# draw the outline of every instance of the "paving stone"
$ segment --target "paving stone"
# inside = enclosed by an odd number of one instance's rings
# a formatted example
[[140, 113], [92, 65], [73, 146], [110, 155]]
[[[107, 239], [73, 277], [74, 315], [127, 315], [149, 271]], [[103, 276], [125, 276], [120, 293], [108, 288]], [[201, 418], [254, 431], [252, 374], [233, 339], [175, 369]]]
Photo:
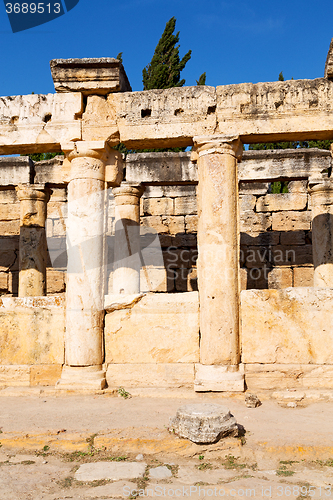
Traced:
[[135, 463], [131, 462], [125, 463], [115, 463], [98, 462], [94, 463], [90, 463], [82, 464], [75, 474], [75, 479], [82, 481], [87, 481], [104, 480], [102, 479], [110, 480], [133, 479], [139, 477], [143, 477], [145, 471], [146, 465], [145, 463]]
[[158, 467], [157, 467], [150, 469], [149, 473], [149, 477], [153, 479], [170, 479], [168, 478], [172, 477], [172, 472], [165, 466], [160, 466]]
[[[199, 482], [210, 483], [208, 484], [216, 483], [220, 481], [227, 481], [233, 478], [239, 474], [233, 470], [226, 470], [222, 468], [210, 470], [211, 469], [201, 470], [194, 466], [180, 466], [178, 470], [177, 477], [176, 481], [185, 484], [193, 485]], [[200, 462], [198, 465], [202, 465]], [[202, 462], [205, 463], [205, 460]]]

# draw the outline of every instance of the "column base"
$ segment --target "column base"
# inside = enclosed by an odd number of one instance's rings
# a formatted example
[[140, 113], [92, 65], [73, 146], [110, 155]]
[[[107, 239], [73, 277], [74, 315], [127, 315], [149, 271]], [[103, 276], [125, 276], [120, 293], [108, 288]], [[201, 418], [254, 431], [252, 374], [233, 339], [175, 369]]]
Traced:
[[106, 374], [101, 365], [87, 366], [86, 367], [72, 366], [65, 365], [63, 368], [60, 380], [56, 384], [56, 389], [75, 390], [101, 390], [105, 388], [106, 384]]
[[197, 392], [213, 391], [220, 392], [244, 392], [245, 389], [244, 384], [244, 369], [243, 365], [209, 365], [195, 364], [195, 373], [194, 390]]

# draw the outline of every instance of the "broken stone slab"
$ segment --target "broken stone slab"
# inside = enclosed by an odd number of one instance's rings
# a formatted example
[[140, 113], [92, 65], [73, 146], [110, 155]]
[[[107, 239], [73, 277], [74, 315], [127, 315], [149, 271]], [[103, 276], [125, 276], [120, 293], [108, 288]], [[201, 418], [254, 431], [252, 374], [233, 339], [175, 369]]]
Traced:
[[324, 77], [328, 79], [333, 80], [333, 39], [332, 37], [330, 44], [329, 50], [327, 56], [325, 67]]
[[221, 405], [206, 403], [201, 404], [193, 404], [185, 405], [179, 408], [176, 413], [176, 417], [170, 419], [169, 431], [175, 433], [180, 437], [189, 439], [193, 442], [201, 444], [209, 443], [213, 443], [228, 435], [238, 436], [238, 426], [235, 419], [227, 408]]
[[248, 408], [254, 408], [258, 407], [262, 404], [259, 398], [254, 394], [247, 394], [245, 397], [245, 403]]
[[149, 477], [152, 479], [170, 479], [168, 478], [172, 477], [172, 473], [168, 467], [164, 466], [161, 466], [157, 467], [150, 469], [149, 473]]
[[95, 463], [87, 463], [81, 465], [75, 475], [75, 479], [79, 481], [113, 480], [132, 479], [143, 477], [146, 467], [146, 463], [137, 463], [133, 462], [123, 463], [115, 463], [97, 462]]
[[56, 92], [81, 92], [85, 95], [94, 94], [105, 95], [114, 92], [126, 92], [132, 90], [122, 64], [118, 59], [112, 58], [85, 58], [79, 59], [56, 59], [50, 61], [51, 72], [55, 87]]

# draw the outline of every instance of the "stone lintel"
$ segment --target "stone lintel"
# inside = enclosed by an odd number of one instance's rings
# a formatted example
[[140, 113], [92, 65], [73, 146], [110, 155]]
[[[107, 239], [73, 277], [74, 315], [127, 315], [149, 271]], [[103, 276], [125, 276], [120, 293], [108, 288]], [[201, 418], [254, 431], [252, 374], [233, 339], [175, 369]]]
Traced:
[[28, 184], [33, 182], [34, 164], [28, 156], [22, 157], [0, 157], [0, 186], [7, 186], [11, 185], [15, 186], [19, 184]]
[[195, 364], [195, 372], [194, 391], [199, 392], [211, 391], [214, 392], [242, 392], [245, 390], [244, 385], [244, 372], [243, 365], [209, 365]]
[[118, 59], [112, 58], [88, 58], [76, 59], [56, 59], [50, 61], [51, 72], [55, 87], [56, 92], [81, 92], [85, 95], [94, 94], [105, 95], [114, 92], [126, 92], [132, 90], [125, 71], [122, 64]]

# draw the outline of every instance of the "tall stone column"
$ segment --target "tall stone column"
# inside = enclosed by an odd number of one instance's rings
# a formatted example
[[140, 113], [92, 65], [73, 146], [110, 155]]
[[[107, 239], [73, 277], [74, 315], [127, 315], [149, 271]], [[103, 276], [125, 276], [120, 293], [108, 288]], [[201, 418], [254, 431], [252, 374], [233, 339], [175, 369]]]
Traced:
[[312, 241], [314, 272], [314, 287], [333, 287], [333, 181], [329, 178], [309, 179], [309, 191], [311, 198], [312, 224]]
[[[96, 142], [77, 142], [71, 151], [64, 149], [71, 167], [68, 188], [68, 215], [66, 231], [67, 250], [68, 256], [66, 294], [65, 366], [60, 380], [57, 385], [58, 388], [74, 388], [101, 389], [106, 385], [105, 375], [102, 366], [104, 360], [103, 343], [105, 261], [104, 263], [105, 215], [106, 207], [105, 172], [111, 150], [104, 143]], [[115, 172], [115, 182], [118, 173]]]
[[140, 292], [140, 271], [141, 267], [140, 250], [140, 198], [143, 193], [143, 188], [140, 186], [136, 186], [123, 182], [120, 187], [113, 188], [113, 194], [115, 198], [115, 234], [114, 257], [113, 290], [113, 294], [136, 294]]
[[30, 185], [20, 185], [16, 187], [17, 195], [20, 201], [20, 229], [19, 252], [19, 297], [46, 296], [46, 275], [47, 249], [45, 228], [45, 224], [47, 209], [47, 202], [49, 198], [49, 192], [44, 185]]
[[206, 137], [194, 137], [195, 153], [197, 158], [199, 183], [198, 188], [198, 277], [200, 308], [200, 364], [196, 366], [195, 391], [244, 391], [244, 375], [239, 368], [240, 357], [239, 334], [239, 224], [237, 162], [242, 153], [242, 145], [238, 137], [230, 136], [220, 136]]

